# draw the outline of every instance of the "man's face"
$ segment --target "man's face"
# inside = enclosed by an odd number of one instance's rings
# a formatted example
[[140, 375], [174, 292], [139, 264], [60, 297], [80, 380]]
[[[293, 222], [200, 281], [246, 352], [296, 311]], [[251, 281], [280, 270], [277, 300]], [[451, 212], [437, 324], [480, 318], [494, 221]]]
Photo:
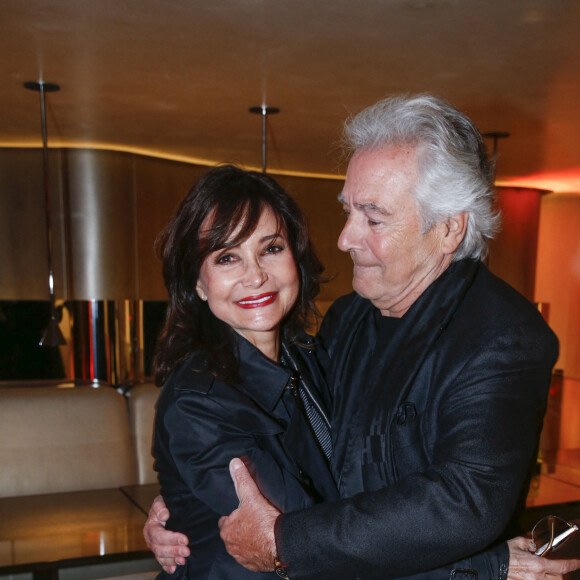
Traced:
[[340, 197], [347, 219], [338, 241], [338, 246], [342, 251], [349, 252], [354, 263], [353, 288], [360, 295], [368, 299], [387, 316], [401, 317], [425, 289], [449, 264], [452, 258], [440, 247], [445, 225], [437, 224], [424, 234], [417, 205], [412, 194], [416, 178], [416, 151], [411, 147], [388, 146], [377, 150], [362, 150], [356, 153], [349, 164], [344, 188]]

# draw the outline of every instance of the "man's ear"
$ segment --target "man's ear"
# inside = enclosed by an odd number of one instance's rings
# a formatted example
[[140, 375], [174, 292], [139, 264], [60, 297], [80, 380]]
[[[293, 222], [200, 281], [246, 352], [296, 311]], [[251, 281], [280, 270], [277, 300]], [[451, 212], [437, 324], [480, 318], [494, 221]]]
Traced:
[[444, 231], [441, 243], [441, 248], [445, 254], [453, 254], [457, 249], [465, 236], [469, 219], [469, 212], [462, 212], [447, 219], [444, 223]]

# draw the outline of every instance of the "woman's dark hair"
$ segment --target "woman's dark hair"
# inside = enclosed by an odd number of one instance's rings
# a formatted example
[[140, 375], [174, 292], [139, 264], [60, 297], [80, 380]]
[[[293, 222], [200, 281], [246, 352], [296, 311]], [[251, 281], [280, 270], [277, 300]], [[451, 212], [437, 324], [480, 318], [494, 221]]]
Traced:
[[[156, 249], [163, 263], [163, 277], [170, 298], [165, 323], [159, 337], [155, 365], [155, 381], [161, 386], [172, 371], [194, 351], [201, 351], [207, 364], [204, 369], [227, 381], [238, 380], [238, 362], [234, 339], [234, 330], [213, 315], [207, 303], [199, 298], [196, 289], [202, 263], [209, 254], [217, 250], [238, 245], [252, 234], [265, 208], [270, 208], [276, 217], [279, 229], [285, 229], [289, 245], [297, 265], [300, 279], [300, 293], [296, 303], [282, 324], [283, 337], [293, 341], [319, 313], [313, 301], [319, 291], [322, 268], [310, 241], [305, 217], [293, 199], [268, 175], [227, 165], [214, 168], [202, 176], [185, 197], [176, 214], [157, 239]], [[202, 223], [210, 213], [212, 217], [211, 229], [200, 236]]]

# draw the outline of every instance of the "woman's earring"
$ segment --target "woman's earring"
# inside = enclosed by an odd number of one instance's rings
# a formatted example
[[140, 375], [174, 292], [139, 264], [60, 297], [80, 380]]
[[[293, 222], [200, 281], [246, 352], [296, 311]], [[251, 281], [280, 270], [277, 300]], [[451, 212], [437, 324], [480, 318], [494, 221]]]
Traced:
[[207, 301], [207, 296], [203, 290], [198, 286], [196, 289], [198, 295], [202, 301]]

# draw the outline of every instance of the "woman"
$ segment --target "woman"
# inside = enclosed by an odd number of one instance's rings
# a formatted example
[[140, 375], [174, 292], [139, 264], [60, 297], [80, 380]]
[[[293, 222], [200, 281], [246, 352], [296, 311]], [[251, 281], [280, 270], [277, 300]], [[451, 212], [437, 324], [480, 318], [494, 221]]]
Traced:
[[[316, 309], [314, 305], [322, 269], [309, 240], [306, 221], [294, 201], [268, 176], [225, 165], [209, 171], [191, 190], [160, 238], [159, 248], [163, 263], [163, 273], [170, 300], [166, 322], [160, 336], [156, 362], [156, 383], [164, 386], [158, 402], [155, 427], [154, 451], [162, 494], [172, 516], [166, 527], [187, 534], [191, 555], [177, 573], [181, 578], [252, 578], [260, 576], [241, 567], [228, 555], [219, 536], [217, 520], [237, 507], [238, 501], [227, 467], [233, 457], [244, 457], [268, 499], [282, 511], [299, 509], [322, 499], [336, 498], [336, 491], [323, 450], [306, 416], [306, 406], [317, 414], [317, 432], [324, 431], [323, 414], [327, 395], [312, 340], [303, 330]], [[310, 381], [314, 381], [321, 392], [317, 394]]]

